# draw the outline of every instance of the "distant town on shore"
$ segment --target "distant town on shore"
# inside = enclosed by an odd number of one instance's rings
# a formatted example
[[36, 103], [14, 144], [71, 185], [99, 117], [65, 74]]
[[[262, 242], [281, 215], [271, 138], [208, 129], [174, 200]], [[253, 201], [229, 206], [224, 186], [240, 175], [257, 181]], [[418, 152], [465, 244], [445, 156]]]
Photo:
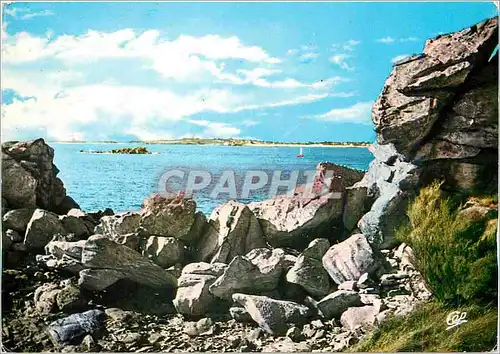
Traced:
[[68, 143], [123, 143], [146, 144], [156, 144], [201, 145], [212, 145], [235, 146], [255, 146], [259, 147], [266, 146], [303, 146], [346, 147], [366, 147], [372, 144], [369, 142], [341, 142], [323, 141], [317, 142], [313, 141], [303, 142], [290, 142], [268, 141], [253, 139], [218, 138], [180, 138], [182, 139], [164, 140], [136, 140], [124, 142], [108, 140], [104, 141], [90, 141], [74, 140], [66, 141], [62, 140], [53, 142]]

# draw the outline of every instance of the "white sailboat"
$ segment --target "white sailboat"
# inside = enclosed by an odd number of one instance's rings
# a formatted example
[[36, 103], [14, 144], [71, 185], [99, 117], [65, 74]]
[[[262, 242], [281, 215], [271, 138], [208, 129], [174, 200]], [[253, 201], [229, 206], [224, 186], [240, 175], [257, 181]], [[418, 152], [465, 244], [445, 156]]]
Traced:
[[302, 146], [301, 148], [300, 146], [300, 151], [298, 155], [296, 156], [299, 158], [300, 158], [304, 157], [303, 150]]

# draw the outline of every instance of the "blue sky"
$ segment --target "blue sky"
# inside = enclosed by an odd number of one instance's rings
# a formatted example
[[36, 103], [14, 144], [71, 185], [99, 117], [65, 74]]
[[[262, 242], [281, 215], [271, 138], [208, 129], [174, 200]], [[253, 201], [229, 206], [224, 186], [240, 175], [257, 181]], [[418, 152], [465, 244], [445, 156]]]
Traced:
[[4, 6], [2, 18], [2, 138], [20, 140], [42, 136], [50, 140], [143, 140], [192, 136], [207, 137], [235, 137], [285, 141], [373, 141], [375, 137], [370, 117], [371, 106], [379, 94], [395, 60], [422, 51], [426, 39], [467, 27], [499, 13], [493, 3], [362, 3], [40, 3], [17, 3]]

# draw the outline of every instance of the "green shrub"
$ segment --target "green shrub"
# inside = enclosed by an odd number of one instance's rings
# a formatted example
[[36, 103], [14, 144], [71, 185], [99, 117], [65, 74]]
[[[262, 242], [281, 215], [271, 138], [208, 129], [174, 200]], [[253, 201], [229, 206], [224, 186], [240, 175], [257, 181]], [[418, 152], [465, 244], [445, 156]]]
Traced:
[[497, 213], [494, 209], [484, 217], [476, 218], [464, 217], [450, 197], [444, 197], [441, 192], [439, 182], [421, 190], [418, 196], [408, 209], [409, 223], [401, 227], [397, 232], [398, 239], [410, 245], [414, 252], [414, 263], [416, 267], [422, 274], [429, 287], [436, 299], [447, 305], [458, 305], [475, 303], [488, 303], [497, 301], [497, 288], [498, 276], [496, 251]]

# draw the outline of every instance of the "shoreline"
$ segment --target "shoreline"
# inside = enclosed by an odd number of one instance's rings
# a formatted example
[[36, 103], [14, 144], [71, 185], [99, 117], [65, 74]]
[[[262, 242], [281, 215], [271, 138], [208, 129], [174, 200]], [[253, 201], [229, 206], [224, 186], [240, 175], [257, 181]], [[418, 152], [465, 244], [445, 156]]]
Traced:
[[310, 144], [306, 143], [303, 144], [299, 143], [254, 143], [232, 144], [219, 143], [215, 142], [211, 143], [193, 143], [176, 141], [152, 142], [145, 141], [139, 142], [140, 141], [128, 142], [96, 142], [74, 141], [76, 142], [68, 141], [49, 141], [48, 144], [118, 144], [122, 145], [127, 144], [161, 145], [176, 145], [199, 146], [218, 146], [241, 147], [292, 147], [315, 148], [319, 147], [328, 148], [367, 148], [372, 144], [361, 144], [357, 145], [353, 144], [342, 144], [334, 143], [330, 144], [314, 143]]

